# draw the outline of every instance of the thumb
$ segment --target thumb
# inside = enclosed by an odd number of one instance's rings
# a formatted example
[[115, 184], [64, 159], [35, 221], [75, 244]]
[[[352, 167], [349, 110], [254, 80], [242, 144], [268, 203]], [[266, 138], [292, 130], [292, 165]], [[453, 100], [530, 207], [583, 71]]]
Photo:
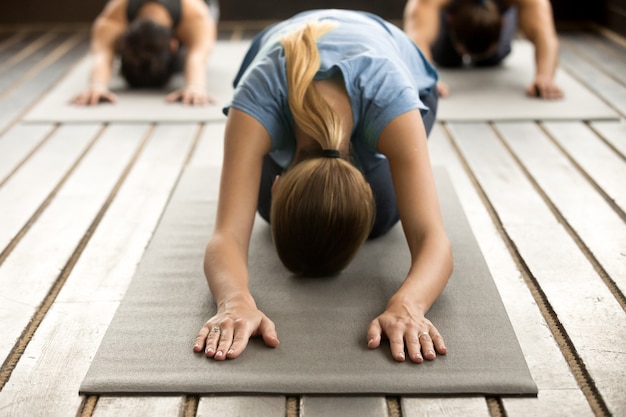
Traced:
[[258, 331], [262, 337], [265, 344], [269, 347], [277, 347], [280, 343], [277, 336], [274, 323], [268, 318], [264, 317], [261, 322], [259, 326]]
[[367, 333], [368, 347], [372, 349], [379, 347], [381, 342], [382, 329], [378, 319], [374, 319], [369, 325]]

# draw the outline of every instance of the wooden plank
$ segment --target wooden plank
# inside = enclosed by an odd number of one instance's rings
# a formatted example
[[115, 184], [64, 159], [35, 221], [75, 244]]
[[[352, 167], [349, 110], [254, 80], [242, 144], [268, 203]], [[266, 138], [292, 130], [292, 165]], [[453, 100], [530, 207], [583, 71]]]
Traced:
[[603, 72], [623, 85], [626, 85], [626, 56], [623, 51], [611, 46], [605, 38], [589, 33], [581, 33], [577, 32], [572, 34], [562, 34], [559, 36], [562, 46], [573, 50], [577, 54], [585, 59], [591, 64], [602, 70]]
[[[130, 160], [141, 140], [140, 134], [126, 135], [122, 129], [113, 127], [105, 132], [79, 164], [32, 227], [6, 259], [0, 268], [0, 292], [2, 299], [0, 310], [2, 319], [0, 332], [3, 336], [0, 346], [0, 357], [3, 361], [58, 277], [101, 207], [107, 199], [120, 174]], [[68, 143], [63, 146], [67, 151]], [[33, 255], [38, 261], [33, 262]], [[97, 128], [91, 127], [93, 133]]]
[[[547, 137], [535, 123], [500, 123], [495, 126], [505, 142], [523, 163], [526, 169], [566, 220], [617, 286], [622, 294], [626, 294], [626, 254], [621, 254], [626, 247], [626, 227], [623, 221], [576, 168]], [[623, 167], [626, 175], [626, 162], [620, 161]], [[568, 136], [564, 141], [569, 141], [573, 138]], [[602, 143], [596, 139], [595, 143]]]
[[615, 151], [619, 153], [622, 158], [626, 160], [626, 123], [623, 121], [609, 122], [597, 122], [591, 123], [592, 129], [611, 145]]
[[[50, 195], [79, 158], [91, 144], [101, 125], [91, 124], [64, 127], [56, 131], [50, 138], [12, 177], [0, 190], [0, 205], [3, 209], [0, 218], [0, 248], [4, 249], [25, 225], [46, 199]], [[21, 141], [21, 136], [10, 136], [8, 146], [12, 146], [16, 140]], [[21, 157], [20, 146], [16, 146], [16, 156]], [[16, 134], [27, 133], [22, 129], [17, 129]], [[11, 153], [6, 153], [7, 163], [11, 158]], [[31, 140], [24, 138], [24, 145], [28, 144]], [[5, 154], [0, 159], [5, 160]], [[35, 140], [41, 140], [35, 136]]]
[[[28, 157], [47, 137], [51, 133], [53, 126], [48, 124], [28, 125], [19, 124], [0, 137], [0, 187], [2, 187], [7, 180], [9, 175], [17, 169]], [[0, 248], [4, 247], [0, 242]]]
[[4, 70], [0, 74], [0, 98], [8, 93], [19, 85], [23, 77], [27, 76], [30, 69], [38, 64], [43, 59], [69, 39], [71, 34], [47, 34], [37, 39], [22, 50], [6, 62], [0, 68]]
[[29, 71], [28, 75], [21, 79], [22, 83], [0, 99], [0, 134], [35, 102], [50, 88], [81, 58], [87, 53], [89, 46], [88, 38], [83, 34], [79, 34], [72, 37], [53, 51]]
[[[131, 416], [146, 416], [179, 417], [183, 417], [184, 401], [184, 397], [176, 396], [154, 397], [115, 397], [105, 396], [98, 399], [97, 406], [91, 417], [108, 417]], [[219, 414], [212, 414], [215, 416]]]
[[225, 123], [213, 123], [205, 125], [201, 134], [201, 137], [196, 150], [190, 160], [189, 165], [192, 166], [206, 166], [221, 167], [224, 147], [224, 137]]
[[[76, 415], [82, 400], [77, 393], [82, 380], [142, 256], [187, 156], [195, 133], [195, 125], [169, 125], [156, 129], [89, 241], [52, 306], [34, 335], [0, 395], [0, 410], [11, 410], [10, 415], [21, 416], [40, 415], [43, 404], [48, 417]], [[128, 128], [138, 133], [133, 142], [139, 141], [142, 135], [132, 126], [122, 127], [113, 124], [111, 132], [121, 136], [120, 140], [129, 140], [122, 132]], [[109, 399], [104, 402], [105, 413], [110, 401], [123, 408], [124, 399]], [[134, 407], [133, 397], [126, 397], [130, 407]], [[78, 206], [69, 212], [77, 216]], [[147, 409], [154, 406], [142, 401]], [[84, 199], [84, 192], [75, 198]]]
[[[492, 276], [500, 294], [532, 375], [539, 389], [538, 398], [523, 398], [516, 400], [516, 404], [525, 404], [537, 412], [532, 414], [525, 413], [523, 407], [509, 407], [510, 398], [502, 398], [507, 413], [510, 417], [532, 415], [559, 415], [561, 409], [566, 409], [571, 404], [579, 409], [577, 415], [586, 416], [592, 413], [546, 323], [541, 314], [531, 293], [522, 278], [519, 269], [508, 250], [463, 166], [442, 129], [437, 124], [431, 135], [429, 147], [433, 164], [446, 167]], [[455, 400], [453, 409], [462, 409], [467, 411], [455, 415], [485, 415], [486, 402], [472, 398]], [[409, 405], [407, 401], [403, 404], [403, 413], [413, 412], [420, 416], [421, 408], [426, 406], [419, 403]], [[449, 406], [444, 398], [439, 406], [428, 402], [427, 410], [440, 408], [446, 410]], [[562, 398], [543, 394], [555, 390], [561, 390], [564, 394]], [[465, 400], [468, 404], [463, 404], [461, 400]]]
[[20, 60], [29, 53], [29, 46], [31, 49], [33, 44], [40, 45], [42, 38], [46, 40], [46, 35], [42, 32], [18, 32], [11, 34], [12, 36], [4, 38], [0, 45], [0, 74], [4, 70]]
[[283, 396], [209, 396], [200, 398], [196, 416], [197, 417], [232, 416], [251, 417], [285, 417], [286, 398]]
[[428, 398], [402, 397], [401, 401], [402, 407], [402, 417], [433, 417], [482, 416], [490, 416], [485, 398], [481, 397], [438, 397]]
[[585, 124], [578, 122], [552, 122], [543, 124], [546, 129], [554, 139], [576, 162], [621, 210], [623, 215], [626, 211], [626, 195], [624, 181], [626, 177], [626, 164], [623, 159], [593, 133]]
[[349, 397], [339, 396], [335, 397], [321, 396], [302, 396], [300, 404], [300, 417], [334, 417], [338, 416], [353, 417], [388, 417], [388, 411], [385, 397], [376, 396], [368, 397]]
[[[571, 366], [579, 367], [583, 377], [580, 381], [588, 394], [588, 399], [598, 393], [597, 410], [605, 409], [616, 415], [626, 414], [626, 401], [620, 381], [626, 380], [626, 368], [615, 364], [626, 364], [626, 322], [623, 310], [589, 263], [538, 194], [494, 133], [486, 124], [454, 124], [451, 129], [454, 134], [455, 142], [462, 151], [468, 163], [495, 210], [501, 223], [545, 297], [548, 307], [547, 314], [552, 315], [551, 310], [566, 332], [567, 337], [561, 336], [557, 328], [553, 328], [555, 337], [564, 338], [560, 342]], [[569, 338], [574, 350], [570, 352], [565, 346]], [[587, 374], [592, 382], [585, 379]]]
[[579, 81], [586, 86], [619, 112], [622, 116], [626, 116], [626, 87], [587, 61], [566, 48], [561, 48], [560, 57], [560, 62], [562, 67]]

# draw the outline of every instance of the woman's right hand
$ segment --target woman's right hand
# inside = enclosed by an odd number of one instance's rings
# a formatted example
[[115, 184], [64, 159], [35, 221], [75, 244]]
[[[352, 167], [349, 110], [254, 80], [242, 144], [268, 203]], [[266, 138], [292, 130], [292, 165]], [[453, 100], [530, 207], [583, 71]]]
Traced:
[[276, 348], [279, 344], [274, 323], [263, 313], [254, 306], [247, 303], [239, 303], [220, 310], [203, 325], [196, 338], [193, 349], [196, 353], [204, 351], [207, 357], [217, 360], [233, 359], [238, 357], [246, 348], [250, 337], [261, 336], [268, 347]]
[[90, 86], [71, 100], [72, 104], [83, 106], [91, 106], [99, 104], [101, 102], [106, 102], [115, 103], [117, 100], [117, 96], [113, 93], [105, 86]]

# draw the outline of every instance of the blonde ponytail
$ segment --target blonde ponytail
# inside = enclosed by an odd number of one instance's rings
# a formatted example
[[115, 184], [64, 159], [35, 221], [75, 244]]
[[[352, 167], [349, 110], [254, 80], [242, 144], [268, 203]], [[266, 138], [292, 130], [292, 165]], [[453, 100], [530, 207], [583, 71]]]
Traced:
[[322, 149], [338, 149], [341, 141], [341, 120], [334, 110], [316, 89], [313, 83], [314, 77], [320, 66], [320, 57], [316, 42], [321, 36], [335, 28], [338, 23], [326, 20], [319, 22], [309, 22], [301, 29], [295, 31], [283, 37], [282, 42], [285, 51], [289, 97], [288, 102], [296, 124], [308, 135], [314, 138], [319, 142]]
[[321, 147], [316, 156], [293, 164], [281, 178], [273, 193], [270, 219], [275, 247], [282, 262], [292, 272], [309, 276], [334, 274], [346, 267], [368, 236], [373, 222], [375, 209], [371, 190], [361, 172], [346, 159], [325, 156], [324, 150], [339, 150], [342, 139], [342, 122], [339, 116], [318, 91], [313, 82], [320, 65], [320, 57], [316, 42], [321, 36], [336, 27], [335, 23], [327, 21], [309, 23], [302, 28], [286, 35], [282, 40], [285, 52], [289, 95], [288, 100], [295, 124], [307, 135], [315, 139]]

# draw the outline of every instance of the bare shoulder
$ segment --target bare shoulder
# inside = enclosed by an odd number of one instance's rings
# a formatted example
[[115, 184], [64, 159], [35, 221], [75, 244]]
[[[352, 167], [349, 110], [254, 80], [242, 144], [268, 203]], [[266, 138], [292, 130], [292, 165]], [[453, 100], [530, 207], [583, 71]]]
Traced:
[[549, 4], [550, 0], [504, 0], [504, 3], [508, 5], [508, 6], [527, 7], [532, 6]]
[[126, 11], [128, 4], [128, 0], [110, 0], [99, 15], [98, 18], [102, 18], [107, 20], [114, 21], [122, 23], [126, 23]]
[[181, 23], [191, 20], [211, 20], [209, 11], [208, 6], [204, 0], [181, 0], [182, 18]]

